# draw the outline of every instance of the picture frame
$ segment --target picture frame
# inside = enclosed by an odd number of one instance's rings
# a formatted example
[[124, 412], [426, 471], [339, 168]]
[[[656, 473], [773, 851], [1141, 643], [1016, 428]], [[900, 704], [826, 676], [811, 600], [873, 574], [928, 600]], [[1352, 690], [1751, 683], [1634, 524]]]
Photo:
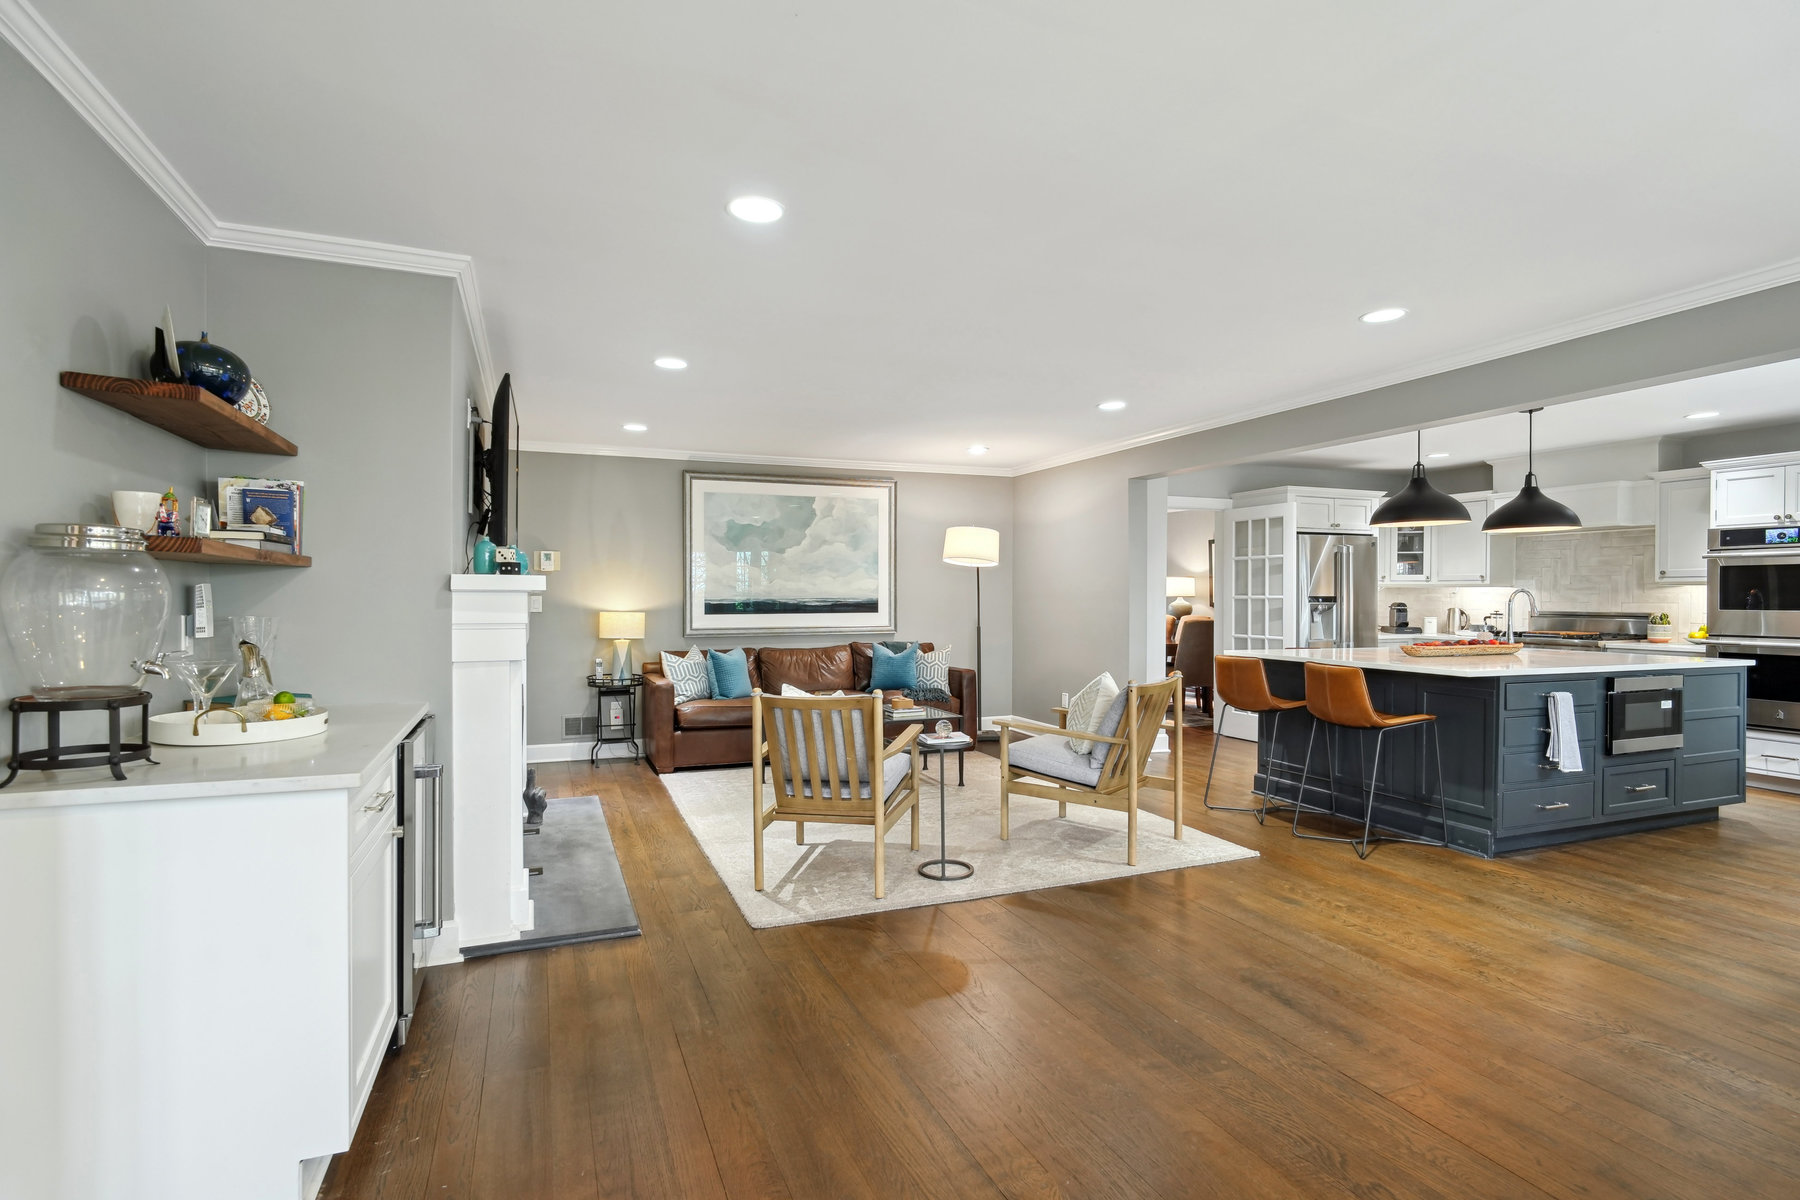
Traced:
[[895, 483], [894, 479], [730, 474], [684, 471], [683, 628], [686, 637], [786, 634], [881, 634], [895, 632]]

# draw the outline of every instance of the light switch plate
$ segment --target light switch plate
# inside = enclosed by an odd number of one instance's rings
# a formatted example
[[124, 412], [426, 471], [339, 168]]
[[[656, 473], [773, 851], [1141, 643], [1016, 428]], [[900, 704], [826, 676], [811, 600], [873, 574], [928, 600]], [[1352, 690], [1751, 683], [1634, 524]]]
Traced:
[[528, 598], [530, 612], [543, 612], [543, 598], [542, 594], [531, 594]]

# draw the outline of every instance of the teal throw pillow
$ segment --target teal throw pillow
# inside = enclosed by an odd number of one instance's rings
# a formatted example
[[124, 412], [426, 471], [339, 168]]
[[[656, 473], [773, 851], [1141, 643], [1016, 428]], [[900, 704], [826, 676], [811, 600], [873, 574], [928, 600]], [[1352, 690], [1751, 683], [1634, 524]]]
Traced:
[[723, 652], [709, 650], [707, 654], [708, 671], [713, 683], [712, 697], [719, 699], [744, 699], [753, 695], [746, 656], [742, 648]]
[[894, 690], [909, 691], [918, 688], [918, 673], [917, 669], [918, 649], [917, 643], [910, 644], [903, 652], [896, 653], [878, 643], [873, 646], [873, 661], [869, 686], [871, 690]]

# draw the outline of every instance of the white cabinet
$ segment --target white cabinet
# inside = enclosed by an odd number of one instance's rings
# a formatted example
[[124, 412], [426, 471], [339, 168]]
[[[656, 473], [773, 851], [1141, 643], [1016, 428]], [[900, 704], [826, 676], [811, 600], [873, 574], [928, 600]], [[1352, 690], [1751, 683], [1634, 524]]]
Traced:
[[1656, 533], [1657, 578], [1659, 582], [1704, 581], [1707, 575], [1705, 556], [1709, 523], [1709, 500], [1712, 494], [1712, 480], [1704, 469], [1688, 472], [1670, 473], [1659, 479]]
[[1368, 531], [1376, 502], [1370, 497], [1324, 493], [1296, 492], [1294, 497], [1296, 527], [1301, 530], [1327, 530]]
[[1746, 737], [1746, 768], [1750, 774], [1765, 777], [1757, 780], [1758, 786], [1787, 791], [1800, 791], [1800, 736], [1784, 732], [1753, 730]]
[[1488, 535], [1480, 529], [1495, 502], [1488, 495], [1459, 495], [1472, 519], [1462, 524], [1426, 527], [1394, 527], [1378, 530], [1379, 573], [1382, 584], [1460, 584], [1495, 585], [1510, 582], [1513, 545], [1510, 535]]
[[1488, 498], [1462, 498], [1472, 520], [1466, 524], [1433, 527], [1428, 531], [1432, 536], [1432, 578], [1439, 583], [1485, 584], [1490, 582], [1490, 545], [1493, 539], [1480, 528], [1491, 510]]
[[353, 832], [349, 880], [349, 1012], [350, 1016], [349, 1101], [353, 1127], [371, 1091], [397, 1022], [398, 914], [398, 844], [395, 821], [396, 800], [390, 770], [384, 784], [352, 802], [350, 825]]
[[1797, 474], [1793, 465], [1770, 464], [1713, 471], [1711, 482], [1713, 524], [1719, 526], [1739, 526], [1767, 524], [1784, 520], [1796, 509], [1792, 493]]

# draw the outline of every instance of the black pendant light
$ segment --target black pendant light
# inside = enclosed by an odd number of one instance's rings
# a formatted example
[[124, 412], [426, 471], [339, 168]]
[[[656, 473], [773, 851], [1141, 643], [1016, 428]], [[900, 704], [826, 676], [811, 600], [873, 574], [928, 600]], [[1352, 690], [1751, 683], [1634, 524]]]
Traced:
[[1410, 527], [1448, 525], [1468, 522], [1473, 518], [1461, 502], [1431, 486], [1426, 477], [1422, 453], [1422, 430], [1418, 435], [1418, 452], [1410, 481], [1380, 505], [1372, 516], [1371, 525], [1377, 527]]
[[1514, 498], [1491, 513], [1483, 523], [1482, 531], [1520, 533], [1561, 531], [1581, 528], [1580, 517], [1570, 508], [1540, 492], [1534, 470], [1534, 415], [1540, 408], [1525, 410], [1528, 420], [1528, 469], [1522, 489]]

